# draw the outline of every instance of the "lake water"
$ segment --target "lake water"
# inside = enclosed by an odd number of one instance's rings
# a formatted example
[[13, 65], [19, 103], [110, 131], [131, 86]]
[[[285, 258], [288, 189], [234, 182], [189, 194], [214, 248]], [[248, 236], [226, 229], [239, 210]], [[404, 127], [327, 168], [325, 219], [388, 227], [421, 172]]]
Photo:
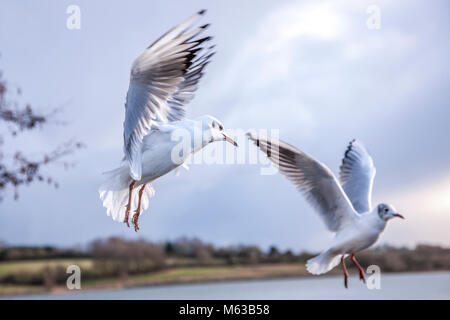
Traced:
[[73, 293], [55, 294], [49, 294], [15, 297], [21, 299], [131, 299], [135, 300], [142, 299], [450, 299], [450, 272], [435, 272], [427, 273], [381, 274], [381, 288], [369, 290], [357, 277], [350, 277], [349, 282], [349, 289], [345, 289], [343, 285], [343, 277], [330, 276], [265, 280], [241, 281], [195, 284], [168, 285], [116, 290], [94, 291], [85, 291], [81, 290]]

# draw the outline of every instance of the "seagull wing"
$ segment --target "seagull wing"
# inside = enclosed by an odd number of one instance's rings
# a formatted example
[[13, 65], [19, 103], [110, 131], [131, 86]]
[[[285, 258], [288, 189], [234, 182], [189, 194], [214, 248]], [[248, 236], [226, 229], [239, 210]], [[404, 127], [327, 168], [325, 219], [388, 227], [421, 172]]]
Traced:
[[250, 138], [268, 157], [278, 168], [282, 174], [286, 176], [306, 198], [309, 203], [314, 207], [323, 219], [329, 230], [334, 231], [340, 230], [343, 225], [351, 223], [357, 218], [357, 214], [342, 188], [333, 174], [325, 165], [317, 161], [303, 152], [288, 144], [273, 138], [268, 138], [258, 137], [249, 133]]
[[346, 151], [340, 167], [339, 179], [344, 190], [357, 212], [362, 213], [371, 211], [371, 196], [373, 183], [376, 171], [372, 158], [362, 143], [357, 140], [350, 141], [350, 143]]
[[134, 62], [131, 69], [130, 82], [125, 104], [124, 139], [124, 148], [125, 158], [129, 164], [132, 178], [140, 181], [142, 166], [141, 161], [142, 145], [143, 137], [153, 129], [157, 129], [159, 124], [182, 119], [185, 114], [184, 106], [193, 98], [198, 82], [202, 76], [205, 67], [214, 53], [211, 47], [206, 48], [205, 44], [212, 38], [210, 37], [199, 38], [198, 36], [208, 25], [193, 27], [194, 23], [206, 12], [202, 10], [169, 31], [147, 48]]

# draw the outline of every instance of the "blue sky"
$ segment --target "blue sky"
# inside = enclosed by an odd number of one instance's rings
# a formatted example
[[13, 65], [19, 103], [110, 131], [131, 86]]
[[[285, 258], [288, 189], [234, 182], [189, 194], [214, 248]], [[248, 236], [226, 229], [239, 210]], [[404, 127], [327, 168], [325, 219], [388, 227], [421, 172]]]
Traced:
[[[408, 220], [390, 222], [381, 242], [402, 245], [421, 243], [450, 245], [450, 167], [449, 118], [450, 86], [449, 3], [445, 1], [177, 1], [7, 1], [0, 2], [0, 69], [11, 84], [22, 87], [24, 101], [41, 110], [65, 106], [61, 118], [69, 122], [68, 126], [51, 125], [36, 134], [25, 135], [10, 142], [37, 156], [40, 150], [51, 150], [60, 142], [74, 137], [88, 146], [73, 158], [76, 165], [73, 169], [48, 168], [61, 184], [58, 190], [38, 185], [21, 188], [19, 201], [14, 201], [10, 193], [0, 205], [0, 239], [9, 243], [70, 245], [86, 243], [95, 238], [117, 235], [133, 238], [142, 237], [157, 241], [192, 235], [219, 245], [243, 243], [313, 251], [323, 248], [331, 236], [317, 216], [287, 180], [280, 175], [261, 176], [258, 165], [193, 165], [179, 176], [169, 174], [155, 182], [156, 196], [150, 200], [150, 209], [141, 216], [141, 229], [138, 234], [107, 217], [98, 197], [97, 189], [102, 180], [101, 173], [118, 165], [122, 156], [122, 124], [131, 63], [141, 51], [163, 33], [199, 9], [205, 8], [209, 10], [202, 22], [208, 22], [218, 51], [201, 82], [195, 98], [187, 108], [189, 117], [208, 113], [217, 117], [229, 128], [278, 128], [281, 138], [307, 152], [328, 165], [336, 173], [348, 142], [355, 137], [361, 139], [371, 152], [377, 169], [373, 202], [391, 202]], [[81, 30], [66, 29], [66, 8], [73, 3], [81, 8]], [[367, 29], [367, 8], [374, 3], [381, 9], [381, 29]]]

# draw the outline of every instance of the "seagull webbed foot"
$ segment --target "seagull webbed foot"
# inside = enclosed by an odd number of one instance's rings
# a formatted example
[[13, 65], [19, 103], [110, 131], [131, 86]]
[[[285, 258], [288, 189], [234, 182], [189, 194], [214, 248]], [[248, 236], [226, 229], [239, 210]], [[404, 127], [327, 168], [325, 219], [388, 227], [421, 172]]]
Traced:
[[125, 217], [123, 221], [128, 227], [130, 227], [129, 223], [129, 219], [130, 207], [128, 204], [126, 207]]
[[129, 190], [128, 201], [126, 206], [125, 217], [123, 222], [127, 224], [128, 227], [130, 227], [129, 222], [129, 215], [131, 208], [132, 191], [136, 181], [134, 180], [133, 179], [129, 186]]
[[140, 212], [137, 210], [135, 210], [132, 220], [133, 225], [136, 232], [139, 230], [138, 220], [139, 218]]
[[365, 283], [366, 283], [365, 277], [363, 273], [360, 272], [359, 274], [360, 278], [360, 280], [364, 281], [362, 282]]

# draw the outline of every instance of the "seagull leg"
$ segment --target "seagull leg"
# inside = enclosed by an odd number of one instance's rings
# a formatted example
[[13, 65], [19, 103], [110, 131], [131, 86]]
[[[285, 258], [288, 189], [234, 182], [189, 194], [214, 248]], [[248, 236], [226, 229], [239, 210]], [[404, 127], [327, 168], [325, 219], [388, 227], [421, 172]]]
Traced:
[[139, 189], [138, 196], [138, 206], [134, 213], [132, 221], [133, 224], [136, 232], [139, 230], [138, 221], [141, 209], [141, 201], [143, 192], [145, 188], [146, 184], [142, 184], [144, 185]]
[[129, 226], [129, 221], [128, 223], [129, 217], [129, 215], [131, 207], [132, 191], [136, 181], [134, 180], [133, 179], [130, 185], [129, 184], [129, 189], [128, 204], [126, 205], [126, 209], [124, 221], [123, 222], [127, 224], [128, 228]]
[[344, 255], [342, 255], [341, 258], [341, 263], [343, 268], [344, 276], [344, 282], [345, 288], [348, 288], [348, 274], [344, 260]]
[[366, 282], [363, 268], [360, 265], [357, 261], [355, 257], [355, 254], [353, 253], [352, 252], [351, 259], [357, 267], [359, 271], [359, 275], [360, 279], [361, 280], [365, 283]]

